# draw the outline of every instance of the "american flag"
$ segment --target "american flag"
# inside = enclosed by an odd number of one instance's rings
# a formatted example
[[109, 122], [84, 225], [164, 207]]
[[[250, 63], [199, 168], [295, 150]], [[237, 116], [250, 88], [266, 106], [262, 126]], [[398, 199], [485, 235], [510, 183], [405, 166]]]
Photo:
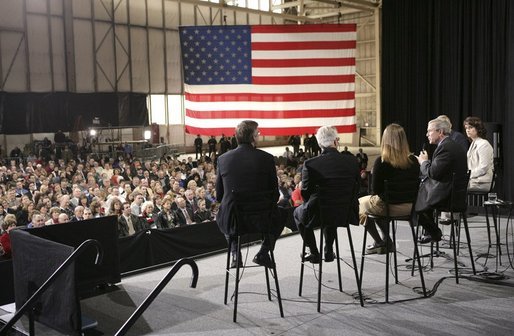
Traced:
[[193, 134], [211, 135], [232, 134], [236, 125], [242, 120], [251, 119], [258, 122], [261, 135], [287, 135], [313, 133], [321, 126], [329, 125], [336, 126], [340, 133], [355, 132], [355, 68], [356, 24], [320, 24], [316, 25], [268, 25], [206, 26], [180, 27], [180, 38], [184, 75], [185, 105], [186, 112], [185, 123], [187, 132]]

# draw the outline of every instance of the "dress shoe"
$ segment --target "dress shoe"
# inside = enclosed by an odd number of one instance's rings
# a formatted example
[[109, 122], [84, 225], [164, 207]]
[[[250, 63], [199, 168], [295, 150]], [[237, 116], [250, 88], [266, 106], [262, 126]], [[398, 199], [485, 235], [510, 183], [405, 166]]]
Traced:
[[319, 253], [314, 253], [310, 252], [312, 253], [305, 253], [304, 256], [303, 260], [306, 261], [307, 261], [313, 264], [319, 264], [321, 259]]
[[333, 262], [335, 258], [335, 255], [333, 250], [331, 249], [329, 250], [325, 250], [324, 255], [324, 261], [327, 262]]
[[[237, 261], [236, 259], [232, 259], [232, 261], [230, 267], [231, 268], [237, 268]], [[239, 267], [243, 267], [243, 265], [242, 260], [239, 260]]]
[[273, 268], [274, 266], [272, 261], [268, 253], [259, 253], [261, 252], [257, 253], [253, 259], [253, 262], [256, 264], [269, 268]]
[[[233, 253], [230, 268], [237, 268], [237, 255]], [[240, 253], [239, 258], [239, 267], [243, 267], [242, 259], [242, 255]]]
[[441, 240], [442, 236], [442, 235], [440, 232], [439, 234], [435, 234], [431, 235], [432, 234], [426, 234], [422, 236], [419, 240], [420, 245], [421, 244], [424, 244], [434, 242], [438, 242]]
[[450, 225], [451, 223], [451, 219], [449, 218], [440, 218], [438, 221], [439, 224], [444, 225]]

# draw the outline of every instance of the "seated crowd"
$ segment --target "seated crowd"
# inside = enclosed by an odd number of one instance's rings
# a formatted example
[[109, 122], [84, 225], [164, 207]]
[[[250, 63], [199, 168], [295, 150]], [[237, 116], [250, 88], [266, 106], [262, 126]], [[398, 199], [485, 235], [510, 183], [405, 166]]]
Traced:
[[[216, 174], [215, 165], [218, 159], [211, 160], [210, 156], [202, 156], [195, 162], [192, 157], [181, 160], [168, 156], [155, 160], [144, 161], [127, 154], [116, 159], [106, 157], [96, 160], [92, 154], [84, 158], [77, 155], [68, 160], [51, 155], [48, 161], [41, 156], [30, 156], [0, 161], [0, 221], [2, 236], [7, 237], [8, 230], [17, 227], [37, 227], [112, 215], [118, 217], [118, 237], [124, 237], [146, 229], [168, 229], [215, 220], [219, 205], [216, 201]], [[290, 157], [281, 156], [276, 158], [277, 175], [280, 195], [278, 207], [287, 210], [282, 212], [284, 221], [289, 220], [289, 229], [296, 230], [292, 222], [292, 208], [302, 204], [298, 186], [301, 179], [298, 168], [310, 156], [310, 152], [300, 152], [298, 156]], [[2, 250], [0, 254], [9, 255]], [[9, 225], [4, 228], [4, 221]]]

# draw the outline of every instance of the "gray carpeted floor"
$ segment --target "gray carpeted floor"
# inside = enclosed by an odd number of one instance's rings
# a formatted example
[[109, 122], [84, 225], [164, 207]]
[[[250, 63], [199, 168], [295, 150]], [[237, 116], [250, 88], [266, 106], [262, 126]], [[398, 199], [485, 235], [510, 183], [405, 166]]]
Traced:
[[[384, 304], [385, 256], [367, 256], [363, 280], [364, 309], [359, 303], [356, 284], [352, 269], [346, 229], [339, 229], [343, 276], [343, 292], [338, 291], [336, 263], [324, 263], [321, 313], [316, 313], [317, 282], [313, 269], [307, 267], [302, 297], [298, 296], [301, 238], [298, 234], [279, 239], [275, 252], [285, 317], [281, 319], [276, 298], [268, 302], [263, 268], [249, 268], [244, 271], [240, 287], [238, 322], [232, 323], [233, 302], [223, 305], [225, 253], [197, 260], [200, 274], [197, 288], [189, 288], [191, 270], [184, 266], [132, 329], [129, 335], [317, 335], [514, 335], [514, 270], [510, 267], [505, 245], [502, 245], [503, 256], [497, 274], [493, 274], [496, 268], [494, 256], [484, 257], [488, 250], [485, 220], [481, 215], [470, 219], [473, 252], [478, 273], [491, 272], [475, 276], [471, 274], [469, 253], [465, 244], [461, 243], [459, 260], [462, 264], [460, 284], [456, 284], [453, 274], [453, 259], [449, 257], [434, 258], [434, 269], [429, 269], [429, 258], [424, 258], [426, 283], [431, 295], [425, 299], [420, 292], [420, 280], [418, 271], [413, 278], [410, 272], [411, 263], [406, 261], [412, 255], [412, 241], [407, 223], [399, 222], [397, 239], [399, 283], [395, 284], [391, 272], [390, 303]], [[83, 314], [98, 320], [99, 325], [90, 335], [113, 335], [143, 299], [170, 268], [124, 278], [116, 291], [81, 301]], [[351, 227], [359, 266], [360, 266], [363, 230], [359, 227]], [[259, 246], [251, 246], [243, 251], [249, 265]], [[441, 244], [441, 251], [452, 257], [447, 241], [449, 229], [445, 228], [445, 240]], [[38, 326], [38, 335], [55, 335]], [[512, 232], [509, 237], [510, 258], [513, 250]], [[430, 252], [427, 244], [422, 249], [422, 254]], [[505, 243], [505, 228], [502, 228], [501, 239]], [[495, 246], [489, 252], [495, 255]]]

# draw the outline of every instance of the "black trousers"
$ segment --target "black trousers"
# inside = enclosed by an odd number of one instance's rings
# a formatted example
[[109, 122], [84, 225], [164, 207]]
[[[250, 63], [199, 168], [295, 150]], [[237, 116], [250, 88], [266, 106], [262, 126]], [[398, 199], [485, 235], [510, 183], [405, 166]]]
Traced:
[[[306, 209], [304, 206], [305, 203], [295, 209], [294, 214], [294, 219], [300, 233], [306, 245], [312, 253], [319, 252], [317, 246], [316, 239], [314, 233], [314, 229], [317, 227], [307, 226], [303, 223], [303, 219], [305, 214]], [[324, 229], [325, 243], [327, 250], [329, 250], [332, 248], [337, 232], [337, 227], [333, 226], [329, 226]]]

